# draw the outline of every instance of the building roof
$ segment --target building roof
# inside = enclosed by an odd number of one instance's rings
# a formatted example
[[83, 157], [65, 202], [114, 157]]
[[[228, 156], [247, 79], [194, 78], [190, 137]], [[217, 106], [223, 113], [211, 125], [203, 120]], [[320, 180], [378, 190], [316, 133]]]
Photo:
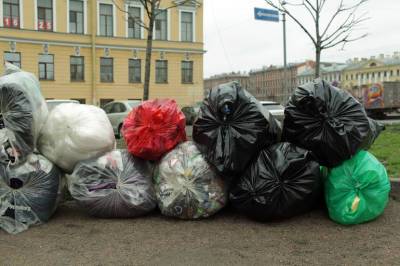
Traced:
[[375, 62], [375, 66], [374, 64], [373, 67], [377, 66], [377, 67], [381, 66], [385, 66], [400, 65], [400, 56], [392, 56], [394, 57], [390, 57], [378, 58], [372, 57], [369, 59], [363, 58], [360, 60], [354, 59], [356, 60], [349, 61], [345, 70], [350, 70], [363, 69], [368, 67]]
[[[320, 73], [323, 74], [341, 71], [346, 68], [347, 64], [343, 63], [327, 63], [321, 62], [320, 69]], [[313, 68], [308, 68], [297, 75], [300, 76], [305, 76], [314, 75], [315, 73], [315, 69]]]

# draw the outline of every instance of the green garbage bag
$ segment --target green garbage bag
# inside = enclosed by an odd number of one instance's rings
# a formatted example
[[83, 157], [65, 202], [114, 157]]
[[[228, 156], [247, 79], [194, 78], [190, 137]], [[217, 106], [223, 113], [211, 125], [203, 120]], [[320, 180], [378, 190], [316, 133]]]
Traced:
[[325, 178], [325, 196], [330, 218], [338, 223], [347, 225], [363, 223], [374, 219], [382, 214], [388, 202], [390, 189], [390, 182], [385, 168], [373, 155], [366, 151], [360, 151], [355, 156], [341, 164], [340, 166], [330, 169], [327, 180]]

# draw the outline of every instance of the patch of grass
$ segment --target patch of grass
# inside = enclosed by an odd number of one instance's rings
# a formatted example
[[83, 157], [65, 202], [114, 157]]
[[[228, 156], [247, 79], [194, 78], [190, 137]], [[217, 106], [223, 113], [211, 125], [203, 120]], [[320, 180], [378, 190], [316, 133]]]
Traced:
[[375, 156], [384, 164], [390, 177], [393, 178], [400, 178], [400, 124], [386, 126], [386, 130], [382, 132], [369, 151]]

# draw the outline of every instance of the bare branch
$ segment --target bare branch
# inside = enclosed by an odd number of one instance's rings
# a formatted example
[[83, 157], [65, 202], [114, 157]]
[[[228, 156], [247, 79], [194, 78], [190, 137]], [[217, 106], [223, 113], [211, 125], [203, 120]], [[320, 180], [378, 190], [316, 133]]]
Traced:
[[128, 11], [120, 7], [115, 1], [116, 0], [112, 0], [113, 4], [117, 7], [118, 10], [128, 15], [128, 22], [129, 20], [129, 19], [133, 19], [133, 22], [137, 25], [147, 30], [149, 29], [142, 20], [132, 16], [131, 15]]
[[311, 35], [309, 31], [303, 26], [299, 20], [295, 17], [286, 9], [282, 6], [282, 1], [280, 1], [280, 6], [279, 6], [275, 4], [270, 0], [265, 0], [267, 4], [268, 4], [276, 9], [281, 12], [283, 12], [285, 13], [295, 21], [303, 30], [309, 37], [312, 41], [314, 45], [317, 45], [315, 38]]
[[303, 1], [302, 5], [306, 8], [312, 17], [314, 21], [315, 23], [316, 21], [316, 17], [312, 11], [312, 9], [308, 6], [307, 6], [306, 2]]
[[354, 38], [349, 38], [350, 34], [348, 34], [343, 38], [329, 45], [323, 45], [325, 46], [321, 47], [321, 50], [331, 48], [341, 43], [343, 43], [342, 49], [343, 49], [345, 44], [351, 42], [356, 41], [360, 39], [364, 38], [369, 35], [368, 34], [364, 34]]

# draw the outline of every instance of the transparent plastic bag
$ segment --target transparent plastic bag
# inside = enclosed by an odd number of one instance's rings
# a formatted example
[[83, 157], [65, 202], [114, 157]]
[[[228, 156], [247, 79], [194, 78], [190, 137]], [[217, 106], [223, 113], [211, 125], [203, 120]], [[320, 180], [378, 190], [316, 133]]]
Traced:
[[48, 119], [42, 130], [39, 140], [39, 149], [41, 153], [68, 173], [71, 173], [78, 162], [88, 159], [97, 157], [113, 149], [116, 145], [114, 133], [108, 117], [103, 110], [95, 106], [80, 104], [66, 103], [56, 106], [50, 113]]
[[127, 217], [134, 217], [142, 215], [151, 211], [156, 207], [156, 200], [152, 180], [152, 167], [150, 163], [132, 156], [127, 150], [115, 150], [96, 159], [88, 160], [80, 163], [76, 166], [72, 175], [67, 176], [69, 190], [73, 198], [85, 209], [93, 216], [108, 218]]
[[30, 226], [47, 222], [57, 208], [58, 203], [62, 197], [63, 182], [61, 180], [61, 173], [58, 168], [43, 156], [35, 154], [30, 154], [25, 163], [18, 166], [7, 166], [0, 163], [0, 227], [9, 233], [14, 234], [19, 233], [25, 230]]
[[35, 150], [39, 133], [47, 118], [48, 114], [47, 107], [40, 90], [40, 85], [36, 77], [32, 74], [21, 70], [17, 67], [6, 62], [4, 75], [0, 77], [0, 163], [8, 163], [17, 165], [24, 162], [27, 156]]
[[227, 185], [216, 173], [209, 163], [207, 163], [205, 159], [193, 142], [189, 141], [179, 145], [173, 150], [163, 157], [159, 163], [154, 178], [156, 194], [159, 207], [163, 215], [186, 219], [195, 219], [208, 217], [216, 213], [226, 205], [227, 201]]

